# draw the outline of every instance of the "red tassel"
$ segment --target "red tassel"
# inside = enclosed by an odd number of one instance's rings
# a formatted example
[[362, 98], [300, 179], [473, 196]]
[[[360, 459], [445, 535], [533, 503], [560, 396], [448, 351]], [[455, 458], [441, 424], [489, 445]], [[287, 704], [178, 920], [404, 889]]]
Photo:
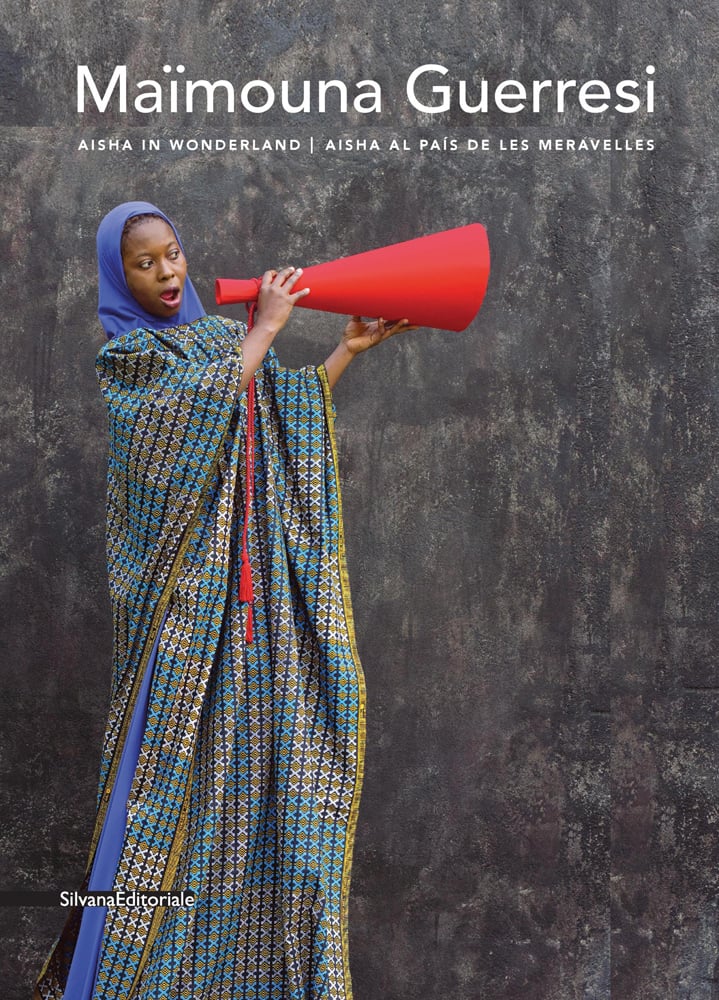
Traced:
[[253, 602], [254, 596], [251, 565], [247, 554], [243, 552], [242, 559], [241, 574], [239, 588], [239, 599], [243, 602]]
[[253, 640], [253, 606], [251, 602], [247, 609], [245, 637], [247, 644], [252, 644]]
[[[254, 491], [255, 380], [253, 376], [248, 386], [246, 443], [245, 456], [245, 506], [242, 537], [241, 570], [239, 588], [239, 600], [247, 604], [245, 637], [247, 645], [253, 643], [253, 612], [254, 592], [251, 567], [248, 550], [248, 530]], [[253, 325], [256, 302], [249, 308], [248, 331]]]

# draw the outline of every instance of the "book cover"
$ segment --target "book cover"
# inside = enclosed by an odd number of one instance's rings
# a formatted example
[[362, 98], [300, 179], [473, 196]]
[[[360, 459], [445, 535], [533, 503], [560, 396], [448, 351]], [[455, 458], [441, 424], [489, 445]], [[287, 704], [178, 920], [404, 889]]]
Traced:
[[[717, 996], [717, 595], [716, 113], [713, 100], [718, 22], [713, 6], [494, 3], [261, 5], [230, 0], [222, 3], [7, 5], [2, 37], [2, 413], [3, 768], [2, 979], [8, 1000], [27, 997], [65, 917], [59, 894], [81, 884], [94, 817], [100, 749], [108, 709], [112, 635], [105, 565], [106, 416], [93, 364], [105, 337], [97, 319], [96, 227], [105, 213], [123, 200], [150, 200], [177, 222], [196, 289], [211, 312], [216, 277], [254, 277], [285, 264], [307, 266], [476, 222], [487, 227], [492, 267], [482, 309], [465, 332], [425, 328], [391, 339], [355, 362], [334, 393], [348, 560], [359, 651], [367, 683], [367, 747], [350, 901], [350, 961], [357, 1000], [573, 1000], [577, 998], [707, 998]], [[342, 334], [342, 316], [297, 309], [274, 344], [283, 365], [321, 363]], [[241, 305], [219, 310], [242, 318]]]

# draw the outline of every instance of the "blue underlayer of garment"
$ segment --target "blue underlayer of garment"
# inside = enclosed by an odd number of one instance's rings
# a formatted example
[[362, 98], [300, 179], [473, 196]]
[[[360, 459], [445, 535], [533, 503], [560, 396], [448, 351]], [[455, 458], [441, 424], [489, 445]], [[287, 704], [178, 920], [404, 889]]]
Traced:
[[[163, 622], [163, 618], [144, 676], [134, 709], [103, 826], [99, 839], [88, 886], [91, 891], [106, 892], [112, 890], [125, 836], [127, 820], [127, 801], [135, 772], [140, 748], [145, 730], [150, 689]], [[62, 1000], [91, 1000], [94, 993], [104, 927], [107, 911], [107, 907], [86, 907], [83, 912], [80, 929]]]

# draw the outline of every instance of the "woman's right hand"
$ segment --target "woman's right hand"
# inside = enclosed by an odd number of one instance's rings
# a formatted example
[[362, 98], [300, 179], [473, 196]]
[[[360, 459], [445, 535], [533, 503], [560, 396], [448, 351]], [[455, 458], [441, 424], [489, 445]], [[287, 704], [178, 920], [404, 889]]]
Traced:
[[268, 270], [263, 276], [259, 294], [257, 312], [253, 328], [249, 330], [242, 343], [243, 369], [240, 386], [240, 392], [244, 390], [262, 362], [276, 335], [286, 322], [296, 302], [309, 292], [308, 288], [294, 293], [294, 286], [302, 274], [302, 268], [287, 267], [281, 271]]
[[287, 267], [280, 271], [270, 269], [264, 273], [260, 289], [255, 320], [255, 328], [261, 327], [266, 332], [274, 335], [284, 326], [296, 302], [309, 293], [309, 287], [296, 292], [292, 290], [303, 273], [301, 268]]

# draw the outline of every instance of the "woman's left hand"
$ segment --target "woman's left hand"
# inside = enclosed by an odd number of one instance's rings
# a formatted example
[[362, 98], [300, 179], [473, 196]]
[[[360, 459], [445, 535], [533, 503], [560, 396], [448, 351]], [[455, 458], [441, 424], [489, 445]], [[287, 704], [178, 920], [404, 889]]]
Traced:
[[418, 329], [417, 326], [410, 325], [406, 318], [398, 321], [387, 322], [382, 318], [372, 321], [365, 322], [357, 315], [350, 318], [345, 328], [341, 343], [353, 356], [361, 353], [399, 333]]
[[344, 371], [356, 356], [399, 333], [418, 329], [418, 327], [410, 324], [406, 318], [388, 323], [382, 318], [366, 322], [356, 315], [351, 317], [346, 326], [341, 340], [330, 356], [325, 360], [324, 365], [330, 387], [333, 388]]

